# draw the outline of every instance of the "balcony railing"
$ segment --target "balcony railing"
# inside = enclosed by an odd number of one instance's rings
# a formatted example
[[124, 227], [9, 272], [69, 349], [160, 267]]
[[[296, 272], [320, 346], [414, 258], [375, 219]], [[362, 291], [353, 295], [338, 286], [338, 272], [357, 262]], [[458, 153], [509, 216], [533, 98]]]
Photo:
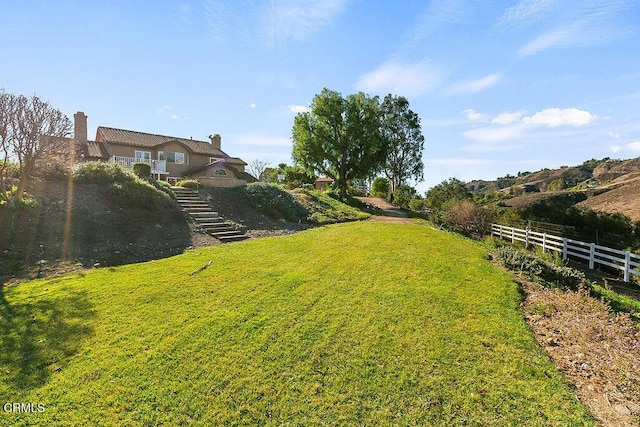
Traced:
[[145, 163], [150, 165], [152, 173], [157, 174], [167, 173], [166, 166], [166, 160], [162, 160], [146, 159], [127, 157], [121, 156], [112, 156], [109, 160], [110, 163], [117, 163], [124, 167], [124, 168], [131, 169], [134, 163]]

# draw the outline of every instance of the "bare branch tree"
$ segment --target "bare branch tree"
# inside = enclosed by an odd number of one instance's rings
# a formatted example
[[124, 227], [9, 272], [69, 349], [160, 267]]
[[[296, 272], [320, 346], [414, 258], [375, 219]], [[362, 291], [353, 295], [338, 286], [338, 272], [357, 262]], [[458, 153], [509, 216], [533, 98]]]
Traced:
[[10, 142], [12, 138], [12, 126], [13, 110], [15, 106], [15, 96], [0, 90], [0, 203], [3, 200], [8, 200], [11, 192], [12, 183], [10, 181], [9, 173], [11, 145]]
[[9, 140], [10, 152], [17, 158], [20, 175], [18, 188], [13, 197], [17, 200], [21, 199], [34, 172], [38, 163], [51, 158], [68, 159], [72, 154], [73, 145], [68, 138], [71, 134], [72, 122], [68, 117], [35, 95], [29, 98], [21, 95], [14, 98], [14, 106], [11, 123], [11, 136]]
[[268, 161], [258, 159], [254, 159], [256, 160], [251, 161], [248, 166], [249, 171], [253, 176], [259, 180], [262, 180], [261, 176], [265, 170], [270, 164]]

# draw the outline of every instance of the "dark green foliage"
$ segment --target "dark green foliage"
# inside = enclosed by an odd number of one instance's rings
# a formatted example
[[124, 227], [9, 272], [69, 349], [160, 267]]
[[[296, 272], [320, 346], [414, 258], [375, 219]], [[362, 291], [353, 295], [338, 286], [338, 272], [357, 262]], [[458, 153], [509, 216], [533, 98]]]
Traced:
[[313, 185], [315, 183], [316, 177], [314, 174], [299, 166], [286, 166], [282, 172], [285, 178], [284, 181], [285, 186], [289, 189], [294, 189], [306, 184]]
[[372, 183], [371, 192], [371, 197], [387, 198], [390, 191], [390, 183], [388, 179], [383, 177], [376, 177]]
[[640, 222], [633, 222], [628, 216], [618, 213], [597, 212], [587, 208], [574, 206], [575, 204], [587, 198], [582, 192], [575, 193], [563, 193], [556, 197], [550, 197], [530, 206], [517, 210], [517, 216], [524, 220], [538, 221], [556, 224], [567, 227], [562, 233], [568, 237], [586, 241], [593, 241], [597, 243], [620, 249], [633, 248], [640, 248]]
[[268, 167], [263, 170], [263, 171], [258, 178], [260, 182], [277, 183], [278, 183], [278, 180], [279, 168]]
[[153, 178], [150, 178], [148, 182], [152, 185], [157, 189], [167, 194], [170, 198], [174, 199], [176, 198], [175, 194], [171, 188], [171, 186], [168, 182], [164, 181], [159, 181]]
[[115, 182], [105, 188], [106, 195], [115, 203], [125, 205], [131, 207], [137, 207], [152, 211], [158, 211], [170, 201], [170, 197], [167, 193], [158, 190], [151, 184], [138, 178], [134, 180], [129, 180], [122, 182]]
[[117, 204], [124, 204], [130, 207], [138, 207], [149, 210], [157, 210], [162, 208], [170, 199], [170, 195], [165, 191], [159, 191], [150, 183], [137, 177], [132, 173], [125, 171], [120, 165], [101, 162], [85, 162], [78, 165], [74, 173], [74, 179], [81, 183], [98, 185], [100, 189], [106, 193], [107, 197]]
[[425, 201], [426, 207], [438, 211], [445, 209], [447, 204], [451, 204], [463, 200], [469, 200], [473, 197], [467, 188], [466, 189], [465, 183], [455, 178], [451, 178], [444, 181], [427, 191]]
[[140, 178], [145, 179], [147, 179], [151, 177], [151, 167], [148, 163], [138, 162], [133, 164], [132, 169], [133, 173]]
[[421, 198], [414, 198], [409, 201], [409, 209], [416, 212], [420, 212], [424, 210], [425, 208], [425, 200]]
[[408, 185], [401, 185], [389, 196], [390, 202], [396, 206], [406, 209], [408, 209], [410, 201], [415, 198], [417, 192], [414, 188]]
[[572, 268], [565, 266], [560, 266], [509, 246], [495, 248], [492, 252], [495, 260], [505, 267], [511, 270], [520, 271], [543, 280], [551, 285], [563, 288], [577, 289], [585, 279], [584, 273]]
[[82, 162], [76, 166], [74, 173], [74, 179], [81, 183], [92, 184], [107, 184], [129, 180], [131, 179], [131, 174], [127, 173], [119, 164], [102, 162]]
[[176, 186], [181, 187], [197, 190], [203, 187], [201, 183], [198, 181], [194, 179], [185, 179], [187, 180], [182, 180], [176, 183]]
[[369, 177], [373, 171], [379, 168], [386, 157], [386, 146], [383, 142], [381, 135], [380, 105], [377, 97], [369, 97], [362, 92], [344, 97], [340, 93], [324, 88], [321, 93], [315, 96], [311, 104], [311, 111], [299, 114], [295, 117], [292, 136], [294, 142], [292, 156], [295, 162], [303, 167], [333, 179], [341, 197], [346, 197], [349, 182], [354, 179]]
[[247, 185], [244, 189], [252, 204], [263, 214], [274, 219], [289, 221], [293, 222], [306, 221], [308, 216], [307, 210], [302, 207], [292, 195], [275, 185], [264, 183], [253, 183]]
[[394, 96], [389, 93], [384, 99], [381, 105], [382, 113], [382, 137], [387, 147], [387, 154], [383, 168], [384, 172], [391, 182], [391, 190], [395, 191], [412, 178], [422, 182], [423, 177], [424, 165], [422, 161], [422, 156], [424, 148], [424, 137], [421, 132], [420, 117], [410, 109], [408, 100], [402, 96]]

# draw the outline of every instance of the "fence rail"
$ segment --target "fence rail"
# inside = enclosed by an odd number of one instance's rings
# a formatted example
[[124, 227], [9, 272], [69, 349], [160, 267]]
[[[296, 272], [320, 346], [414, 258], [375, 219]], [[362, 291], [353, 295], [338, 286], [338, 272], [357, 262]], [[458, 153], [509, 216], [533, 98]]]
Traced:
[[533, 245], [542, 247], [543, 252], [552, 251], [561, 252], [564, 260], [570, 256], [588, 261], [590, 269], [594, 269], [596, 264], [605, 265], [623, 271], [625, 281], [629, 282], [632, 275], [640, 276], [640, 256], [628, 251], [623, 251], [598, 245], [594, 243], [589, 243], [550, 234], [536, 232], [526, 229], [522, 229], [495, 224], [491, 224], [491, 235], [506, 240], [510, 240], [513, 244], [517, 241], [524, 243], [526, 247]]

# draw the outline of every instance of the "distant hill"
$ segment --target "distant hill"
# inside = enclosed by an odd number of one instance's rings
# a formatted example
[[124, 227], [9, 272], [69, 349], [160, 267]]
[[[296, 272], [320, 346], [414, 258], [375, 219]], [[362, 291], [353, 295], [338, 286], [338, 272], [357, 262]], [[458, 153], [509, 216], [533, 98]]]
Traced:
[[475, 180], [468, 183], [467, 188], [474, 194], [500, 193], [505, 197], [504, 205], [519, 209], [531, 206], [551, 199], [555, 202], [570, 206], [574, 205], [587, 207], [595, 211], [610, 213], [622, 213], [636, 221], [640, 220], [640, 158], [625, 160], [617, 160], [606, 158], [601, 160], [591, 159], [578, 166], [566, 166], [556, 169], [545, 169], [535, 172], [523, 172], [515, 176], [502, 177], [492, 181]]

